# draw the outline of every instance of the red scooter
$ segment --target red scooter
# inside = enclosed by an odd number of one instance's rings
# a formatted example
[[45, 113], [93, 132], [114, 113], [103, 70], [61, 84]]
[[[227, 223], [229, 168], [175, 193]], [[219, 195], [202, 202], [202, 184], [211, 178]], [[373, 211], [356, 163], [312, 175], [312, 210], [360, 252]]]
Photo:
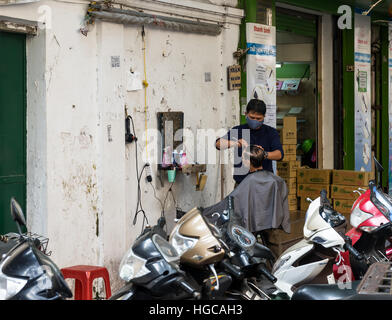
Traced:
[[[376, 262], [392, 260], [392, 198], [387, 194], [383, 192], [381, 185], [377, 185], [377, 183], [372, 179], [369, 183], [369, 189], [357, 198], [352, 207], [350, 218], [350, 223], [353, 228], [346, 233], [346, 238], [358, 252], [362, 254], [364, 258], [360, 260], [356, 259], [347, 251], [339, 254], [333, 267], [334, 276], [336, 281], [341, 282], [349, 282], [361, 279], [371, 264]], [[383, 169], [380, 163], [374, 158], [378, 175], [378, 181], [381, 182], [381, 174]]]

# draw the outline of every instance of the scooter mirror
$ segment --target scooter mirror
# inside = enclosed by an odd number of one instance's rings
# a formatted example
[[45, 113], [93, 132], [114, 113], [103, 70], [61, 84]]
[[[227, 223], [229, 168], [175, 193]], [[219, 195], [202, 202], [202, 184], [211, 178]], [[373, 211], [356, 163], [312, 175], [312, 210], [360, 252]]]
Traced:
[[11, 198], [10, 206], [11, 208], [11, 215], [13, 219], [18, 225], [19, 232], [21, 233], [20, 226], [26, 226], [26, 221], [24, 216], [23, 211], [18, 202], [13, 198]]
[[373, 157], [374, 160], [377, 173], [377, 177], [378, 179], [377, 183], [381, 188], [382, 182], [382, 173], [384, 170], [384, 169], [377, 159], [375, 158], [377, 157]]
[[377, 171], [382, 172], [384, 171], [384, 169], [377, 159], [374, 157], [375, 166]]
[[306, 198], [306, 202], [307, 201], [310, 203], [314, 201], [310, 198]]

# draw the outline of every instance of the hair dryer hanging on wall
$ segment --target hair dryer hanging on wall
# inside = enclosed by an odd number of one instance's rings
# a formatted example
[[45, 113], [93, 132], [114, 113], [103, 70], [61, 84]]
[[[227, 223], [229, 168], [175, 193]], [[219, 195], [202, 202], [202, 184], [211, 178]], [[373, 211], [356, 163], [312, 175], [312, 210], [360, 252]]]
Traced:
[[[132, 126], [133, 124], [133, 122], [132, 117], [128, 115], [125, 120], [125, 127], [126, 131], [125, 136], [125, 142], [127, 143], [131, 143], [138, 140], [134, 133], [133, 135], [131, 132], [130, 125], [132, 120]], [[133, 130], [134, 130], [134, 126], [133, 126]]]

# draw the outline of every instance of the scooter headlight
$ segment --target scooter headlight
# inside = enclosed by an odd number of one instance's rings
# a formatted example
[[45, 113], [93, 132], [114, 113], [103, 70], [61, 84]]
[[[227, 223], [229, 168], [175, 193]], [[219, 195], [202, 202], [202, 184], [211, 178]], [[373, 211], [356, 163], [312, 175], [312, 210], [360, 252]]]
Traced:
[[20, 291], [21, 291], [26, 284], [28, 279], [24, 279], [9, 277], [0, 272], [0, 300], [6, 300], [14, 296]]
[[179, 232], [179, 230], [180, 226], [177, 226], [174, 230], [170, 238], [170, 242], [172, 245], [177, 251], [180, 256], [184, 254], [187, 251], [194, 247], [198, 240], [198, 239], [182, 236]]
[[167, 262], [175, 262], [180, 260], [180, 256], [175, 248], [167, 241], [163, 238], [157, 234], [153, 234], [152, 240], [154, 243], [156, 247], [163, 256]]
[[363, 226], [359, 228], [361, 229], [360, 230], [364, 231], [368, 233], [370, 233], [374, 231], [379, 227], [375, 226]]
[[122, 280], [128, 282], [133, 279], [141, 277], [149, 273], [151, 271], [146, 268], [146, 264], [147, 260], [141, 258], [134, 254], [131, 247], [128, 251], [123, 258], [120, 264], [119, 271], [119, 275]]
[[359, 208], [359, 202], [354, 208], [351, 213], [350, 218], [350, 223], [352, 227], [356, 228], [365, 221], [372, 217], [372, 215], [363, 211]]

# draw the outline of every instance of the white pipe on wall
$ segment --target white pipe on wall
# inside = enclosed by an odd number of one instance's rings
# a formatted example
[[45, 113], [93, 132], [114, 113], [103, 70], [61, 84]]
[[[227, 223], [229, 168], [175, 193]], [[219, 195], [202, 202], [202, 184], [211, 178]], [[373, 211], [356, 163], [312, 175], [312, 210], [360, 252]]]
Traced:
[[[205, 23], [172, 18], [160, 16], [155, 16], [147, 14], [117, 9], [105, 9], [105, 11], [93, 11], [88, 13], [93, 17], [104, 21], [136, 25], [150, 25], [166, 29], [182, 32], [203, 34], [216, 36], [221, 33], [221, 26], [214, 24], [209, 24]], [[124, 13], [120, 13], [121, 10]]]

